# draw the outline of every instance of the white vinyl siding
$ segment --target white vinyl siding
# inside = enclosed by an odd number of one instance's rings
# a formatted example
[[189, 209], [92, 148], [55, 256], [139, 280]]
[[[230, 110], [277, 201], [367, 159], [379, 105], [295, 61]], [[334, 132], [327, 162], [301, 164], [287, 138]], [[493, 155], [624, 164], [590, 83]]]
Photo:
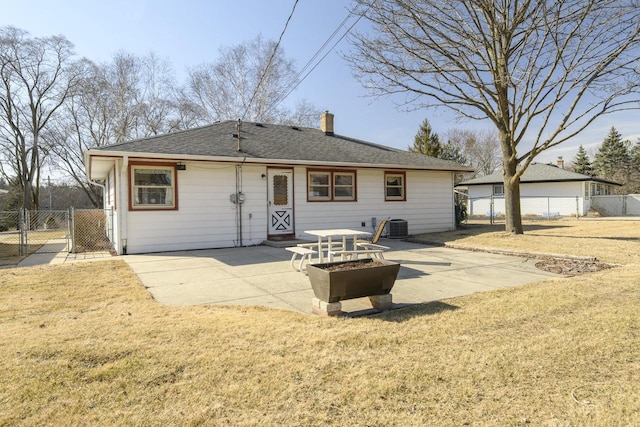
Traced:
[[[261, 177], [267, 172], [266, 166], [242, 165], [242, 191], [245, 197], [240, 218], [237, 205], [230, 202], [229, 195], [236, 192], [236, 165], [215, 163], [187, 163], [185, 171], [176, 171], [179, 197], [179, 210], [168, 210], [126, 211], [127, 231], [127, 254], [182, 250], [234, 247], [239, 246], [238, 231], [242, 223], [242, 245], [258, 245], [267, 238], [267, 180]], [[407, 221], [410, 234], [454, 229], [453, 198], [453, 179], [451, 172], [421, 171], [406, 171], [406, 182], [411, 183], [406, 189], [406, 201], [385, 201], [385, 171], [373, 169], [352, 170], [357, 176], [357, 201], [351, 202], [333, 201], [321, 203], [308, 201], [307, 167], [294, 167], [294, 229], [296, 237], [309, 238], [303, 230], [326, 228], [349, 228], [373, 231], [372, 217], [378, 222], [383, 219], [403, 219]]]
[[[128, 254], [180, 250], [234, 247], [240, 244], [238, 237], [238, 206], [230, 202], [230, 195], [236, 192], [236, 175], [235, 164], [218, 164], [186, 163], [186, 170], [177, 172], [178, 178], [179, 210], [155, 211], [128, 211]], [[242, 191], [245, 196], [245, 201], [242, 205], [242, 245], [257, 245], [266, 239], [266, 224], [267, 220], [266, 207], [266, 179], [261, 178], [262, 174], [266, 174], [266, 167], [245, 165], [242, 169]]]
[[298, 167], [294, 169], [295, 183], [295, 235], [300, 238], [311, 238], [303, 230], [327, 228], [347, 228], [373, 231], [372, 217], [378, 222], [383, 219], [403, 219], [407, 221], [410, 234], [449, 230], [454, 228], [453, 197], [453, 181], [451, 172], [423, 171], [407, 171], [405, 180], [410, 184], [406, 189], [406, 201], [385, 201], [385, 171], [373, 169], [361, 169], [357, 171], [357, 202], [346, 204], [341, 202], [311, 203], [300, 203], [306, 199], [306, 169]]

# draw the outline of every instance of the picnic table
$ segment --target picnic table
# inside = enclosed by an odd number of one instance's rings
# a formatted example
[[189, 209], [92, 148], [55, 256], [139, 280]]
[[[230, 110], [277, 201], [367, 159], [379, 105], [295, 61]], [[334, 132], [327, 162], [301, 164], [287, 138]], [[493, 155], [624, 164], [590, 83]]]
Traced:
[[[355, 253], [360, 252], [357, 247], [357, 242], [359, 237], [371, 237], [372, 233], [360, 230], [346, 229], [322, 229], [318, 230], [306, 230], [305, 233], [310, 235], [317, 236], [318, 240], [317, 247], [319, 263], [322, 263], [324, 259], [323, 248], [327, 247], [327, 257], [329, 262], [332, 262], [334, 254], [340, 254], [344, 255], [348, 253]], [[336, 248], [335, 249], [333, 239], [337, 237], [342, 244], [341, 248]], [[352, 239], [352, 248], [350, 251], [347, 246], [347, 241], [349, 237]], [[322, 240], [327, 238], [326, 242]]]

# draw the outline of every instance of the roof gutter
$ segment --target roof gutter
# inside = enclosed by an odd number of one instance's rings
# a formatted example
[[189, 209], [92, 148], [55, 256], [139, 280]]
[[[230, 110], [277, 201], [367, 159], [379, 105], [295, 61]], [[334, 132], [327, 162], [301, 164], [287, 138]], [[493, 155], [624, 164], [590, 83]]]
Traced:
[[459, 172], [474, 172], [473, 168], [461, 166], [457, 168], [448, 167], [393, 164], [356, 163], [348, 162], [332, 162], [313, 160], [268, 159], [247, 157], [243, 158], [235, 157], [210, 156], [188, 155], [179, 155], [159, 153], [149, 153], [127, 152], [109, 151], [103, 150], [97, 151], [89, 150], [84, 154], [90, 157], [107, 159], [117, 157], [117, 158], [128, 157], [132, 159], [186, 161], [194, 161], [217, 162], [237, 163], [241, 161], [245, 164], [264, 164], [287, 165], [312, 166], [318, 166], [325, 167], [329, 166], [344, 167], [380, 168], [414, 170], [425, 170]]
[[[538, 180], [532, 181], [528, 180], [520, 182], [521, 186], [523, 184], [552, 183], [575, 182], [595, 182], [613, 185], [622, 186], [622, 184], [616, 182], [610, 181], [604, 179], [593, 177], [589, 177], [584, 179], [562, 179], [554, 180], [550, 179], [546, 180]], [[503, 184], [503, 181], [486, 181], [488, 182], [468, 183], [463, 182], [456, 185], [458, 187], [476, 186], [485, 185], [492, 185]]]

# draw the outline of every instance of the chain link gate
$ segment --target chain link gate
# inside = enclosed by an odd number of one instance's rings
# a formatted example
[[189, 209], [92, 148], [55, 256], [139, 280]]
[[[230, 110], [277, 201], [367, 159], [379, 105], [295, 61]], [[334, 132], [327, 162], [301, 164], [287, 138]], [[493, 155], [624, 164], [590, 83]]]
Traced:
[[37, 251], [56, 253], [69, 248], [69, 217], [67, 211], [29, 211], [24, 209], [17, 211], [6, 211], [0, 212], [0, 258], [24, 257]]
[[37, 251], [41, 253], [57, 253], [69, 248], [69, 215], [67, 211], [24, 211], [25, 218], [24, 239], [26, 246], [25, 254], [29, 254]]

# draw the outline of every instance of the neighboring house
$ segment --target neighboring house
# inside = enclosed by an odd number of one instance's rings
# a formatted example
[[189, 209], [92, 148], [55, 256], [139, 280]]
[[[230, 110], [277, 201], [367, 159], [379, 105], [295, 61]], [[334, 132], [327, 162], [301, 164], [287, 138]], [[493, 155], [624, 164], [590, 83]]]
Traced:
[[[587, 214], [591, 207], [592, 196], [613, 194], [612, 188], [621, 184], [592, 176], [581, 174], [564, 169], [564, 163], [560, 157], [557, 166], [546, 164], [532, 163], [522, 175], [520, 184], [521, 206], [521, 212], [523, 216], [582, 216]], [[462, 182], [457, 185], [456, 189], [460, 190], [467, 189], [468, 195], [468, 215], [491, 215], [492, 211], [494, 216], [504, 214], [504, 187], [502, 173], [494, 174]]]
[[120, 254], [257, 245], [266, 240], [284, 240], [312, 237], [304, 234], [304, 230], [328, 228], [347, 228], [373, 231], [380, 219], [398, 219], [406, 220], [409, 234], [455, 229], [453, 193], [454, 173], [472, 170], [455, 163], [339, 135], [333, 133], [333, 115], [327, 112], [321, 116], [321, 129], [245, 122], [225, 121], [194, 129], [141, 139], [89, 150], [85, 154], [85, 165], [88, 178], [104, 188], [104, 206], [114, 210], [112, 224], [115, 250]]

